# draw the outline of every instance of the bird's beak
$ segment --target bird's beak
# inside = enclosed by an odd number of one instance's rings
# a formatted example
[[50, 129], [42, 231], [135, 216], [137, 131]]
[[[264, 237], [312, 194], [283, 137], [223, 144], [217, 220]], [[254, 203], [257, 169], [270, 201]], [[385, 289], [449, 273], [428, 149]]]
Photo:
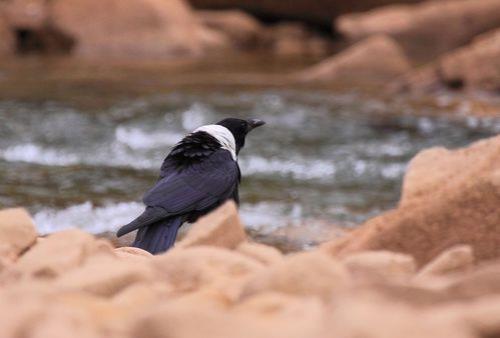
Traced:
[[265, 124], [265, 122], [261, 120], [257, 119], [250, 119], [246, 122], [248, 123], [248, 127], [247, 132], [251, 131], [252, 130]]

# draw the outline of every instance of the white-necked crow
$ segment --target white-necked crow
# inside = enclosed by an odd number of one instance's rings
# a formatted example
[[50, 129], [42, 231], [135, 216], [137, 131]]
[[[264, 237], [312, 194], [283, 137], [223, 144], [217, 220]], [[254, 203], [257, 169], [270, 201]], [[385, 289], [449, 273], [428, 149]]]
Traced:
[[119, 229], [117, 233], [118, 237], [138, 229], [133, 246], [146, 250], [154, 254], [166, 251], [174, 244], [178, 230], [184, 222], [192, 222], [216, 208], [230, 198], [239, 204], [238, 186], [241, 180], [241, 176], [237, 160], [237, 156], [244, 145], [246, 134], [253, 129], [264, 124], [261, 120], [255, 119], [245, 120], [233, 118], [227, 118], [213, 125], [206, 125], [196, 129], [175, 145], [162, 164], [160, 171], [160, 176], [154, 187], [145, 194], [143, 201], [146, 206], [145, 211], [133, 221]]

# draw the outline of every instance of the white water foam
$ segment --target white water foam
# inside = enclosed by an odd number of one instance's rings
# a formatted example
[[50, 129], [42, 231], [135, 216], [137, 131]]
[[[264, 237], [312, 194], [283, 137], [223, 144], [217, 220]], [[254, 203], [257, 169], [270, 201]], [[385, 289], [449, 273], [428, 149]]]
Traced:
[[335, 175], [336, 169], [334, 163], [331, 161], [312, 159], [308, 160], [307, 159], [295, 158], [294, 161], [289, 160], [269, 159], [261, 157], [253, 156], [245, 158], [240, 161], [242, 170], [244, 175], [257, 174], [279, 174], [285, 176], [290, 175], [295, 178], [300, 179], [316, 179], [320, 178], [331, 177]]
[[213, 117], [213, 111], [206, 105], [199, 103], [195, 103], [190, 106], [187, 110], [182, 113], [182, 124], [183, 128], [187, 131], [191, 131], [198, 127], [203, 126], [201, 125], [209, 124]]
[[154, 149], [173, 145], [180, 141], [184, 136], [184, 134], [168, 131], [155, 131], [149, 132], [139, 128], [119, 126], [115, 131], [115, 137], [117, 141], [133, 149]]
[[[109, 204], [97, 207], [90, 202], [86, 202], [61, 209], [44, 209], [34, 214], [34, 220], [39, 233], [46, 234], [71, 228], [78, 228], [96, 234], [108, 231], [114, 232], [121, 226], [128, 223], [143, 212], [145, 206], [141, 203], [135, 202], [125, 202]], [[302, 215], [301, 211], [296, 208], [288, 210], [286, 204], [261, 202], [257, 204], [244, 204], [241, 209], [241, 216], [244, 224], [253, 229], [266, 232], [272, 231], [278, 228], [290, 225], [293, 220], [299, 220]]]
[[79, 228], [92, 233], [101, 233], [107, 231], [115, 231], [122, 225], [126, 224], [142, 213], [144, 207], [141, 203], [133, 202], [125, 202], [96, 207], [90, 202], [71, 206], [65, 209], [48, 209], [37, 212], [33, 217], [39, 233], [45, 234], [70, 228]]
[[75, 155], [58, 150], [49, 148], [45, 148], [35, 144], [29, 143], [9, 147], [3, 151], [0, 152], [0, 156], [7, 161], [16, 162], [26, 162], [47, 165], [55, 165], [64, 166], [78, 164], [80, 159]]
[[[0, 152], [0, 157], [8, 161], [17, 162], [16, 161], [56, 166], [65, 166], [81, 164], [88, 165], [99, 165], [111, 167], [132, 167], [138, 169], [154, 169], [159, 167], [163, 155], [158, 158], [153, 158], [141, 152], [135, 152], [126, 148], [131, 145], [137, 148], [153, 146], [153, 142], [145, 141], [146, 134], [136, 131], [126, 131], [122, 129], [122, 131], [117, 130], [117, 139], [128, 138], [124, 135], [135, 135], [128, 139], [129, 144], [125, 146], [122, 142], [112, 143], [108, 149], [102, 147], [98, 153], [72, 154], [65, 151], [44, 147], [34, 144], [23, 144], [9, 147], [5, 150]], [[268, 159], [256, 156], [252, 156], [239, 160], [244, 175], [261, 174], [277, 174], [285, 176], [291, 176], [297, 179], [317, 179], [334, 176], [336, 171], [333, 161], [297, 158], [293, 160]], [[162, 142], [166, 143], [179, 138], [171, 136], [161, 136]]]
[[246, 227], [258, 231], [262, 234], [270, 233], [284, 227], [297, 225], [302, 223], [304, 219], [303, 209], [301, 205], [296, 203], [292, 205], [288, 205], [284, 203], [276, 202], [262, 202], [254, 204], [243, 204], [240, 209], [240, 215], [242, 220]]

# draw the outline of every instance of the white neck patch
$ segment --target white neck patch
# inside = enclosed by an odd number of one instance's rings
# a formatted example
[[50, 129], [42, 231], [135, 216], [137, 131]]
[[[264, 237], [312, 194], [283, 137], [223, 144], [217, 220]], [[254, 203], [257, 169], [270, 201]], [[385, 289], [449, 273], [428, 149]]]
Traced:
[[206, 125], [198, 128], [193, 131], [193, 133], [201, 131], [205, 132], [216, 138], [219, 143], [221, 144], [221, 148], [228, 150], [231, 154], [232, 158], [237, 162], [236, 147], [235, 139], [230, 130], [223, 126], [219, 125]]

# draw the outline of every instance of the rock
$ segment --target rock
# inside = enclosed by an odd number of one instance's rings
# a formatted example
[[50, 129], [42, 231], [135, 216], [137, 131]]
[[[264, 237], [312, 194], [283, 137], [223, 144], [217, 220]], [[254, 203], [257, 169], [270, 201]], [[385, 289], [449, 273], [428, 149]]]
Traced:
[[2, 289], [0, 307], [2, 314], [0, 317], [0, 325], [2, 328], [2, 337], [11, 338], [32, 337], [41, 338], [48, 337], [61, 338], [71, 336], [78, 338], [97, 338], [101, 336], [97, 327], [90, 317], [81, 306], [66, 306], [54, 298], [53, 292], [47, 292], [47, 289], [43, 290], [36, 288], [36, 285], [31, 284], [20, 288], [16, 286], [11, 289]]
[[18, 260], [15, 269], [25, 275], [47, 278], [54, 278], [67, 271], [82, 265], [88, 256], [98, 253], [107, 253], [112, 254], [112, 248], [107, 241], [99, 240], [95, 240], [93, 236], [80, 230], [72, 229], [51, 234], [32, 248]]
[[495, 91], [500, 90], [500, 30], [496, 30], [492, 32], [479, 37], [473, 41], [473, 43], [461, 49], [452, 52], [442, 57], [437, 63], [436, 71], [441, 82], [452, 87], [465, 87]]
[[160, 281], [155, 282], [141, 283], [136, 283], [132, 284], [116, 294], [112, 300], [113, 303], [122, 308], [132, 311], [140, 312], [143, 308], [156, 303], [167, 301], [169, 296], [173, 290], [169, 286], [169, 285]]
[[419, 276], [423, 276], [440, 275], [450, 273], [462, 272], [472, 267], [474, 262], [474, 256], [472, 248], [468, 245], [457, 245], [448, 249], [432, 260], [419, 271]]
[[116, 235], [116, 232], [107, 231], [105, 232], [99, 233], [95, 235], [98, 238], [107, 240], [116, 248], [126, 247], [130, 247], [133, 243], [137, 233], [137, 231], [133, 231], [118, 238]]
[[212, 247], [197, 246], [197, 247], [182, 249], [175, 248], [162, 255], [154, 257], [153, 262], [165, 282], [171, 285], [174, 290], [179, 293], [193, 292], [202, 289], [210, 289], [220, 293], [229, 300], [239, 296], [243, 284], [250, 276], [263, 268], [262, 264], [241, 254], [224, 249]]
[[379, 35], [364, 40], [310, 68], [304, 70], [296, 74], [296, 79], [301, 82], [347, 82], [351, 83], [362, 82], [382, 82], [393, 79], [404, 74], [410, 70], [410, 65], [406, 57], [396, 42], [387, 36]]
[[365, 11], [372, 8], [395, 3], [414, 3], [422, 0], [369, 0], [347, 1], [330, 1], [326, 0], [318, 1], [297, 0], [292, 2], [282, 2], [271, 0], [192, 0], [190, 1], [196, 8], [215, 9], [231, 9], [238, 8], [263, 18], [278, 20], [286, 20], [301, 21], [309, 23], [329, 29], [331, 26], [331, 19], [343, 13]]
[[5, 19], [9, 27], [16, 29], [21, 29], [35, 31], [42, 30], [47, 23], [50, 14], [47, 0], [10, 0], [5, 2], [4, 7]]
[[[51, 310], [50, 308], [46, 313], [41, 306], [40, 311], [45, 312], [42, 318], [34, 326], [29, 337], [34, 338], [44, 338], [48, 337], [55, 338], [65, 338], [70, 336], [76, 338], [97, 338], [102, 337], [101, 333], [87, 314], [83, 313], [80, 308], [73, 308], [65, 306], [53, 306]], [[21, 332], [25, 332], [23, 327]]]
[[69, 291], [82, 291], [105, 297], [110, 297], [129, 286], [135, 283], [153, 281], [156, 275], [150, 265], [145, 264], [141, 261], [137, 262], [127, 262], [119, 260], [109, 255], [94, 255], [86, 260], [82, 266], [71, 271], [58, 278], [55, 283], [55, 287], [60, 290]]
[[244, 288], [243, 293], [244, 297], [268, 291], [303, 296], [317, 296], [327, 301], [337, 291], [344, 289], [349, 279], [348, 273], [341, 264], [327, 256], [319, 252], [310, 252], [289, 255], [282, 261], [271, 266], [254, 275], [247, 283]]
[[27, 211], [21, 208], [14, 209], [8, 209], [0, 210], [0, 257], [7, 260], [16, 260], [18, 256], [36, 242], [37, 235], [34, 223]]
[[459, 318], [460, 321], [465, 324], [482, 337], [491, 337], [498, 333], [500, 329], [500, 298], [497, 294], [496, 296], [483, 297], [473, 301], [465, 303], [455, 303], [447, 304], [432, 311], [438, 316], [444, 312], [446, 316]]
[[235, 248], [246, 239], [245, 231], [239, 217], [236, 205], [233, 201], [228, 201], [214, 211], [201, 218], [194, 224], [184, 238], [176, 246], [180, 248], [184, 248], [201, 245], [209, 245], [227, 248], [231, 249]]
[[320, 219], [309, 218], [299, 222], [294, 222], [277, 227], [263, 233], [255, 229], [249, 228], [247, 230], [249, 237], [256, 242], [277, 248], [281, 252], [285, 254], [304, 250], [315, 247], [322, 243], [335, 238], [340, 238], [344, 236], [347, 228], [337, 224], [333, 224], [329, 221]]
[[179, 299], [162, 304], [146, 312], [137, 322], [134, 326], [131, 332], [131, 336], [157, 338], [165, 338], [169, 337], [184, 338], [191, 338], [198, 337], [202, 331], [205, 338], [218, 338], [241, 337], [250, 338], [255, 331], [247, 321], [240, 317], [235, 316], [215, 304], [208, 302], [204, 299], [188, 297]]
[[91, 324], [88, 327], [97, 329], [101, 337], [104, 335], [108, 337], [122, 337], [127, 336], [130, 324], [134, 320], [133, 316], [137, 315], [137, 311], [142, 310], [139, 303], [134, 306], [121, 306], [104, 298], [86, 293], [80, 292], [63, 292], [52, 296], [52, 302], [57, 303], [61, 308], [78, 309], [81, 317], [88, 318]]
[[239, 48], [245, 49], [254, 48], [258, 45], [262, 37], [264, 30], [263, 26], [253, 17], [239, 10], [212, 11], [208, 10], [197, 11], [196, 14], [203, 25], [221, 33], [229, 38], [232, 44]]
[[[445, 54], [436, 61], [428, 65], [422, 69], [418, 69], [409, 73], [401, 79], [392, 84], [394, 91], [407, 91], [405, 90], [430, 92], [438, 88], [447, 87], [451, 89], [470, 89], [483, 90], [497, 92], [500, 88], [500, 30], [497, 29], [488, 33], [481, 35], [473, 40], [471, 44]], [[490, 115], [495, 116], [498, 110], [496, 109]]]
[[500, 135], [477, 142], [466, 148], [452, 151], [441, 148], [433, 148], [419, 153], [410, 163], [404, 180], [402, 196], [399, 207], [370, 220], [342, 239], [326, 244], [321, 248], [332, 254], [343, 256], [355, 252], [367, 250], [388, 250], [410, 254], [415, 258], [419, 267], [425, 264], [452, 245], [465, 244], [472, 246], [476, 260], [481, 261], [500, 257], [500, 232], [495, 230], [499, 227], [500, 213], [500, 175], [498, 170], [500, 161]]
[[407, 280], [415, 274], [416, 268], [416, 264], [412, 256], [386, 251], [364, 251], [366, 252], [355, 253], [344, 258], [342, 262], [349, 272], [354, 276], [364, 280], [401, 281]]
[[274, 264], [281, 261], [283, 259], [283, 255], [276, 248], [262, 244], [250, 242], [242, 242], [236, 249], [236, 251], [248, 257], [255, 259], [261, 263], [268, 265]]
[[457, 299], [469, 299], [492, 295], [500, 293], [500, 261], [494, 261], [494, 262], [481, 266], [468, 274], [457, 277], [455, 281], [448, 286], [445, 291], [449, 296], [450, 298]]
[[5, 55], [13, 54], [15, 47], [14, 35], [9, 26], [5, 20], [5, 16], [2, 13], [2, 9], [0, 6], [0, 56]]
[[320, 56], [329, 53], [332, 48], [330, 40], [323, 37], [309, 28], [299, 23], [283, 22], [267, 28], [263, 35], [263, 40], [261, 44], [273, 53], [282, 56]]
[[427, 62], [446, 52], [467, 44], [477, 35], [500, 26], [500, 3], [496, 0], [446, 0], [444, 1], [427, 1], [420, 4], [410, 5], [395, 5], [373, 10], [365, 13], [348, 14], [337, 19], [336, 26], [341, 33], [351, 40], [359, 40], [377, 34], [387, 34], [397, 40], [411, 59], [417, 62]]
[[257, 322], [268, 322], [279, 330], [282, 337], [322, 337], [324, 334], [325, 321], [324, 320], [325, 306], [319, 299], [312, 297], [299, 297], [273, 292], [264, 292], [253, 296], [246, 299], [232, 308], [232, 310], [235, 314], [254, 319]]
[[202, 27], [197, 23], [196, 18], [187, 5], [181, 0], [109, 0], [105, 1], [95, 0], [58, 0], [51, 5], [51, 19], [54, 27], [63, 34], [75, 41], [74, 53], [80, 56], [97, 57], [101, 56], [112, 57], [135, 57], [164, 58], [178, 56], [194, 56], [203, 54]]
[[328, 332], [330, 337], [340, 337], [353, 338], [358, 337], [381, 338], [399, 338], [403, 332], [405, 337], [413, 338], [430, 337], [450, 337], [471, 338], [476, 337], [456, 318], [436, 318], [421, 310], [413, 308], [401, 302], [391, 302], [379, 296], [371, 296], [350, 294], [336, 299], [333, 310], [327, 320], [329, 327]]
[[267, 310], [268, 316], [263, 315], [264, 308], [254, 311], [250, 305], [243, 305], [234, 311], [217, 303], [212, 302], [201, 296], [195, 297], [182, 297], [160, 305], [146, 312], [136, 324], [130, 336], [158, 338], [168, 337], [185, 338], [199, 337], [201, 331], [206, 338], [244, 338], [263, 337], [286, 338], [301, 338], [305, 337], [316, 338], [325, 337], [318, 332], [322, 332], [320, 307], [317, 302], [313, 301], [302, 303], [302, 308], [288, 299], [284, 299], [271, 301], [267, 299], [268, 306]]
[[116, 255], [120, 258], [127, 260], [146, 260], [154, 256], [150, 253], [146, 251], [139, 248], [131, 247], [122, 247], [120, 248], [115, 248], [114, 251]]
[[53, 25], [51, 7], [56, 1], [38, 0], [9, 0], [4, 2], [4, 17], [7, 26], [13, 36], [12, 52], [23, 54], [35, 53], [44, 54], [67, 54], [75, 44], [73, 38], [56, 29]]

